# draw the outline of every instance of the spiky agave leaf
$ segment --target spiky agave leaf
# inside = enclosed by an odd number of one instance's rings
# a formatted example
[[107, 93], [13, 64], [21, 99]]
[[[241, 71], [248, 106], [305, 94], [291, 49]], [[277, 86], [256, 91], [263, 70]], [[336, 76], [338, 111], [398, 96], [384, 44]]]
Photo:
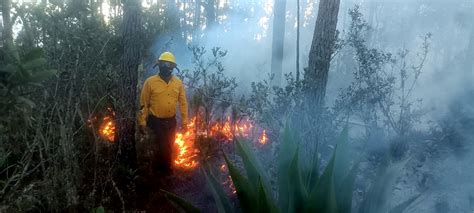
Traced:
[[234, 212], [232, 206], [228, 197], [220, 183], [218, 182], [216, 177], [213, 174], [209, 165], [207, 163], [203, 165], [205, 168], [203, 174], [204, 172], [209, 187], [216, 203], [217, 209], [219, 213], [230, 213]]
[[384, 168], [380, 170], [378, 177], [372, 185], [369, 190], [363, 201], [359, 210], [360, 213], [374, 213], [383, 212], [387, 210], [388, 204], [388, 200], [395, 184], [401, 169], [403, 168], [408, 161], [408, 159], [397, 163], [391, 164]]
[[175, 194], [162, 189], [160, 189], [161, 192], [165, 194], [166, 198], [174, 203], [181, 208], [187, 213], [199, 213], [200, 211], [198, 208], [193, 205], [188, 201]]
[[257, 191], [256, 189], [252, 187], [252, 185], [247, 178], [244, 177], [236, 167], [228, 158], [224, 153], [224, 158], [226, 162], [231, 177], [237, 192], [237, 195], [242, 208], [244, 212], [251, 212], [255, 211], [257, 206], [258, 206], [258, 202], [257, 197], [258, 199]]
[[311, 191], [309, 197], [308, 204], [306, 207], [306, 212], [317, 212], [328, 213], [337, 212], [337, 205], [335, 191], [333, 174], [335, 161], [336, 157], [336, 150], [332, 156], [332, 157], [315, 187]]
[[262, 213], [274, 213], [279, 212], [277, 207], [273, 200], [268, 197], [272, 195], [270, 194], [269, 194], [263, 185], [261, 179], [259, 179], [258, 184], [258, 200], [257, 211], [255, 212]]
[[300, 212], [304, 209], [304, 205], [307, 203], [308, 193], [307, 189], [303, 183], [300, 166], [299, 165], [299, 154], [298, 149], [295, 153], [290, 167], [288, 171], [289, 182], [289, 196], [288, 194], [289, 203], [288, 210], [284, 212]]
[[337, 139], [336, 144], [337, 146], [337, 150], [335, 150], [336, 156], [334, 168], [334, 177], [335, 185], [340, 185], [350, 170], [350, 160], [351, 160], [350, 156], [348, 140], [348, 126], [346, 125], [341, 133]]
[[358, 169], [359, 163], [356, 163], [352, 168], [351, 170], [346, 176], [343, 180], [340, 185], [336, 185], [337, 189], [336, 197], [337, 199], [338, 205], [338, 211], [341, 213], [350, 213], [352, 209], [352, 202], [353, 190], [356, 177]]
[[278, 161], [278, 200], [279, 206], [281, 210], [289, 210], [290, 193], [290, 189], [289, 187], [290, 183], [290, 179], [288, 171], [289, 171], [293, 156], [295, 156], [296, 148], [296, 141], [289, 127], [289, 124], [287, 123], [284, 130], [282, 137], [283, 138], [279, 152]]
[[[259, 180], [261, 181], [267, 193], [270, 192], [270, 185], [265, 171], [263, 170], [261, 165], [257, 159], [255, 154], [248, 144], [239, 139], [237, 140], [236, 141], [236, 145], [237, 151], [242, 160], [245, 169], [247, 173], [248, 178], [253, 187], [257, 189]], [[273, 199], [270, 196], [269, 199]]]
[[352, 157], [350, 153], [349, 144], [349, 129], [347, 124], [337, 139], [337, 148], [335, 151], [336, 159], [335, 157], [334, 172], [334, 181], [336, 188], [336, 197], [338, 204], [338, 211], [343, 213], [346, 212], [351, 212], [352, 204], [352, 197], [354, 184], [358, 169], [359, 161], [352, 166], [352, 169], [350, 166]]
[[312, 189], [317, 183], [319, 179], [319, 157], [317, 145], [314, 151], [311, 155], [311, 158], [309, 162], [306, 166], [302, 165], [301, 170], [302, 177], [305, 185], [306, 190], [307, 189]]

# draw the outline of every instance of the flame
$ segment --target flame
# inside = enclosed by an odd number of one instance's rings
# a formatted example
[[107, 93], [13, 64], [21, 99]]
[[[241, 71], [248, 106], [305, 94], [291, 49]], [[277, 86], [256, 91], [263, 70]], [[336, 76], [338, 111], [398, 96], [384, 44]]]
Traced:
[[[209, 126], [208, 130], [202, 130], [206, 128], [197, 128], [196, 124], [199, 117], [196, 116], [192, 118], [185, 131], [176, 132], [174, 146], [175, 153], [173, 158], [174, 166], [181, 169], [195, 169], [198, 165], [199, 150], [195, 146], [195, 141], [197, 136], [211, 137], [218, 141], [224, 142], [232, 141], [235, 136], [250, 137], [255, 133], [254, 126], [250, 120], [246, 119], [234, 122], [233, 123], [229, 115], [223, 122], [212, 122]], [[116, 124], [114, 120], [114, 113], [112, 109], [108, 108], [108, 115], [104, 116], [101, 123], [100, 123], [98, 132], [100, 137], [108, 141], [113, 143], [115, 139]], [[265, 145], [268, 141], [268, 138], [264, 129], [258, 140], [261, 145]], [[224, 164], [221, 167], [222, 173], [228, 173], [228, 171]], [[88, 123], [92, 123], [95, 119], [89, 119]]]
[[229, 172], [227, 167], [226, 164], [222, 164], [220, 167], [221, 175], [222, 173], [225, 177], [225, 180], [221, 183], [222, 185], [227, 186], [227, 187], [232, 194], [236, 194], [236, 189], [231, 177], [228, 173]]
[[230, 141], [233, 140], [234, 136], [237, 136], [248, 137], [252, 131], [253, 127], [252, 123], [247, 119], [247, 120], [240, 121], [233, 124], [229, 116], [227, 119], [223, 122], [225, 123], [217, 122], [210, 126], [210, 136], [220, 138], [226, 141]]
[[230, 191], [232, 194], [236, 194], [237, 192], [234, 184], [230, 175], [229, 174], [226, 178], [226, 179], [222, 184], [227, 186]]
[[267, 143], [268, 139], [267, 135], [266, 134], [266, 130], [263, 130], [262, 134], [259, 138], [258, 140], [260, 144], [265, 145]]
[[224, 173], [228, 172], [228, 170], [225, 164], [223, 164], [220, 166], [220, 170], [223, 174]]
[[105, 116], [99, 128], [99, 135], [110, 142], [114, 142], [115, 136], [115, 128], [116, 130], [114, 119], [113, 121], [113, 117], [109, 116]]
[[[254, 126], [250, 120], [246, 119], [235, 122], [233, 123], [229, 115], [224, 121], [218, 122], [214, 122], [210, 124], [208, 130], [199, 130], [196, 124], [199, 119], [196, 115], [188, 125], [185, 132], [177, 132], [175, 139], [175, 147], [176, 153], [174, 159], [174, 164], [176, 168], [188, 169], [192, 169], [198, 166], [198, 158], [199, 150], [195, 146], [195, 140], [197, 136], [211, 137], [218, 141], [225, 142], [232, 141], [235, 136], [250, 137], [254, 131]], [[268, 138], [264, 129], [258, 140], [261, 145], [265, 145], [268, 141]], [[226, 170], [225, 165], [221, 165], [221, 170]]]
[[177, 150], [176, 156], [174, 160], [174, 165], [179, 168], [191, 169], [197, 167], [198, 163], [196, 159], [199, 152], [194, 146], [195, 137], [194, 132], [195, 123], [196, 119], [194, 118], [187, 126], [186, 132], [182, 133], [178, 132], [175, 138], [175, 150]]

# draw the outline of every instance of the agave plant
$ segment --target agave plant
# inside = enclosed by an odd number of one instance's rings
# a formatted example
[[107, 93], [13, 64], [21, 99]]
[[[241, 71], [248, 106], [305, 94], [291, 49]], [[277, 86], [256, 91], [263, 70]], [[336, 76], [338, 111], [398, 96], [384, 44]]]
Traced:
[[[348, 145], [348, 127], [344, 128], [337, 140], [336, 147], [329, 162], [320, 175], [319, 170], [319, 159], [316, 151], [306, 167], [300, 160], [299, 139], [287, 126], [284, 131], [278, 159], [278, 188], [276, 192], [272, 191], [266, 171], [262, 167], [251, 147], [244, 140], [236, 140], [236, 150], [242, 160], [246, 176], [229, 159], [224, 153], [224, 157], [231, 177], [235, 187], [242, 212], [291, 212], [348, 213], [352, 211], [352, 197], [354, 185], [358, 169], [358, 159], [351, 164], [351, 158]], [[389, 195], [397, 177], [396, 173], [406, 164], [407, 160], [383, 168], [369, 190], [364, 200], [358, 208], [359, 212], [378, 213], [382, 212], [401, 213], [413, 203], [420, 195], [415, 196], [387, 211]], [[222, 186], [212, 173], [210, 167], [206, 165], [205, 174], [216, 204], [218, 212], [236, 212]], [[176, 203], [183, 203], [183, 199], [173, 198]], [[190, 204], [186, 203], [182, 209], [189, 209]]]
[[[319, 175], [319, 160], [316, 153], [307, 167], [301, 165], [299, 157], [298, 137], [293, 134], [287, 126], [283, 134], [283, 139], [280, 150], [278, 162], [278, 184], [277, 197], [273, 197], [275, 193], [271, 189], [266, 171], [262, 167], [251, 147], [243, 140], [236, 140], [237, 153], [242, 159], [246, 175], [245, 177], [234, 164], [224, 155], [232, 179], [236, 189], [238, 198], [243, 212], [350, 212], [351, 206], [353, 186], [357, 169], [357, 163], [351, 169], [349, 158], [343, 155], [347, 154], [348, 129], [344, 129], [338, 141], [336, 150], [333, 154], [331, 159], [321, 175]], [[228, 197], [222, 190], [220, 185], [208, 169], [206, 175], [218, 207], [218, 212], [233, 212]], [[336, 178], [336, 174], [341, 175]]]

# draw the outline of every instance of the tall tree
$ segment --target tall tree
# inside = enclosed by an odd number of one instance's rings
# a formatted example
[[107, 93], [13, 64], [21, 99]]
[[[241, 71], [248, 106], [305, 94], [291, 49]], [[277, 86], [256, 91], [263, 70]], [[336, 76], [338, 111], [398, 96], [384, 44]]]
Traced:
[[17, 58], [18, 59], [19, 57], [15, 47], [14, 46], [12, 30], [12, 25], [13, 27], [14, 20], [11, 20], [10, 9], [11, 11], [11, 0], [3, 0], [1, 5], [3, 24], [3, 30], [2, 32], [3, 44], [6, 51], [8, 53], [13, 57]]
[[141, 8], [139, 0], [123, 0], [123, 22], [121, 31], [122, 35], [122, 55], [120, 65], [120, 83], [118, 103], [116, 107], [117, 117], [117, 141], [119, 145], [119, 157], [122, 163], [128, 166], [134, 167], [136, 162], [135, 141], [135, 133], [137, 105], [137, 86], [138, 74], [137, 70], [141, 59], [141, 37], [142, 33], [141, 24]]
[[[465, 79], [473, 79], [474, 77], [474, 22], [471, 23], [471, 28], [469, 37], [469, 42], [465, 56], [465, 68], [467, 72], [466, 71], [467, 74]], [[470, 81], [469, 84], [471, 83]]]
[[336, 28], [337, 24], [340, 0], [321, 0], [319, 4], [318, 14], [315, 27], [312, 43], [309, 55], [308, 67], [305, 73], [305, 82], [304, 87], [305, 91], [308, 96], [307, 99], [310, 107], [320, 112], [324, 104], [324, 100], [325, 96], [331, 57], [334, 51], [336, 39]]
[[201, 33], [200, 29], [201, 25], [201, 0], [196, 0], [195, 3], [195, 7], [193, 25], [194, 29], [193, 42], [198, 45], [200, 37]]
[[300, 39], [300, 0], [297, 0], [297, 30], [296, 47], [296, 80], [298, 81], [300, 80], [300, 76], [299, 59]]
[[216, 21], [216, 0], [206, 0], [208, 1], [204, 4], [206, 13], [206, 28], [209, 29], [210, 29], [215, 25]]
[[286, 0], [275, 0], [274, 5], [273, 29], [272, 51], [271, 70], [272, 75], [273, 73], [273, 77], [272, 85], [277, 86], [281, 85], [282, 69], [283, 52], [284, 46], [285, 20], [286, 12]]

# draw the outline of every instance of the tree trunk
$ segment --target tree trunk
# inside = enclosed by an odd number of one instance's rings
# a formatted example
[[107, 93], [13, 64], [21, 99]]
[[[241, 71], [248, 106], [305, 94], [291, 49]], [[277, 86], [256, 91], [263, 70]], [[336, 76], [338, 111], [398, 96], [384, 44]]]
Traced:
[[141, 37], [142, 33], [141, 24], [141, 14], [140, 2], [137, 0], [124, 0], [124, 11], [122, 30], [122, 47], [123, 49], [120, 66], [120, 83], [118, 103], [116, 107], [117, 117], [117, 131], [116, 140], [119, 146], [119, 159], [123, 165], [127, 166], [130, 168], [135, 168], [136, 164], [135, 139], [135, 133], [137, 105], [137, 86], [138, 74], [137, 70], [141, 59]]
[[282, 68], [283, 53], [284, 43], [285, 24], [286, 8], [286, 0], [275, 0], [274, 5], [273, 33], [272, 48], [271, 72], [273, 75], [272, 86], [281, 86]]
[[195, 11], [194, 15], [195, 15], [193, 23], [194, 30], [193, 43], [198, 44], [200, 39], [201, 31], [200, 27], [201, 27], [200, 23], [201, 17], [201, 0], [196, 0], [195, 3]]
[[3, 16], [1, 21], [0, 19], [0, 33], [1, 31], [0, 36], [0, 47], [3, 47], [4, 45], [4, 32], [3, 27], [4, 29], [3, 24], [4, 26], [3, 20]]
[[14, 58], [19, 59], [19, 55], [14, 46], [12, 30], [12, 22], [10, 14], [11, 6], [11, 0], [3, 0], [2, 6], [1, 8], [2, 10], [3, 28], [2, 36], [3, 40], [3, 45], [5, 49], [7, 54]]
[[300, 79], [300, 71], [299, 65], [300, 67], [299, 61], [299, 57], [300, 39], [300, 0], [297, 0], [297, 30], [296, 47], [296, 81], [299, 81]]
[[469, 42], [465, 56], [465, 62], [466, 76], [465, 80], [467, 81], [468, 85], [471, 84], [470, 80], [474, 79], [474, 22], [472, 23], [471, 24], [471, 29], [469, 37], [470, 37]]
[[216, 1], [214, 0], [207, 0], [206, 5], [205, 3], [206, 17], [207, 18], [206, 25], [206, 29], [209, 30], [215, 25], [216, 21], [216, 11], [215, 7], [216, 5]]
[[319, 6], [315, 29], [309, 56], [308, 68], [305, 73], [305, 91], [308, 96], [307, 98], [310, 107], [320, 112], [324, 104], [324, 100], [325, 96], [331, 57], [335, 46], [336, 30], [340, 0], [321, 0]]

